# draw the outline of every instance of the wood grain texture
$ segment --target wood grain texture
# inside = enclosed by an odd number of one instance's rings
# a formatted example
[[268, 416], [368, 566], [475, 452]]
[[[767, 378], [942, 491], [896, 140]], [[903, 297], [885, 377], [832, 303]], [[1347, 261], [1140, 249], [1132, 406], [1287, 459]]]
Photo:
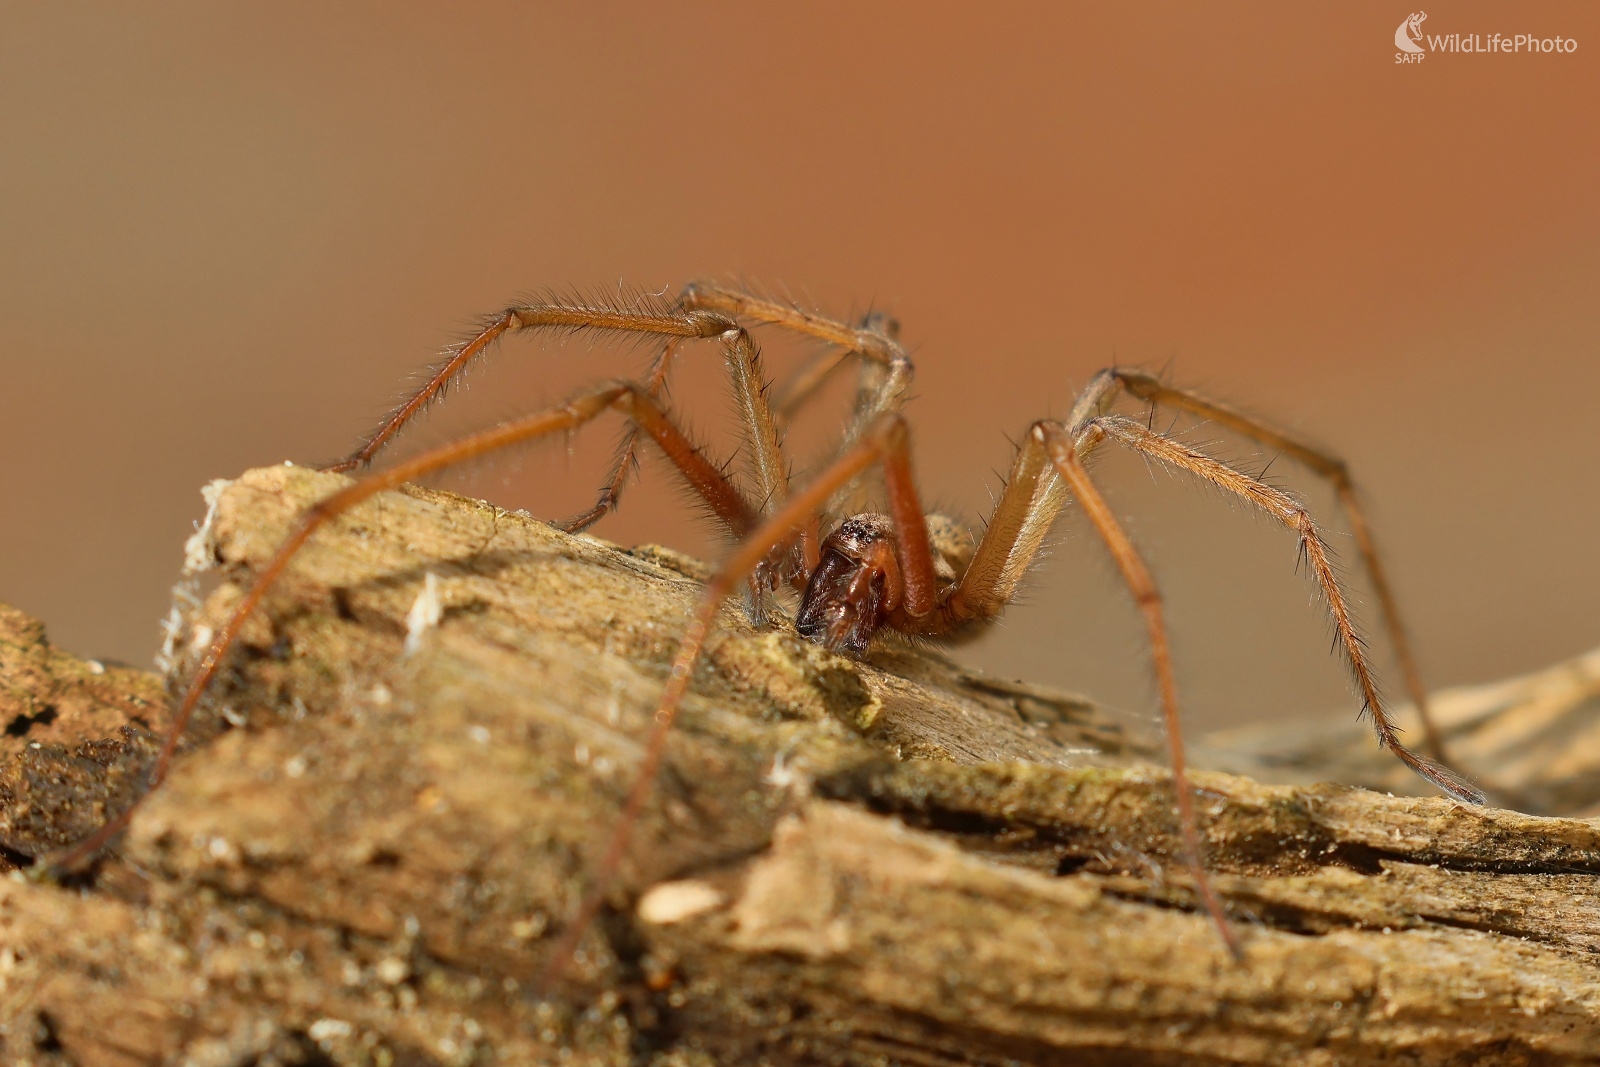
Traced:
[[[557, 998], [533, 998], [529, 981], [583, 888], [588, 859], [619, 805], [703, 566], [657, 547], [627, 551], [447, 493], [412, 488], [373, 499], [316, 538], [268, 601], [170, 778], [92, 877], [67, 888], [33, 881], [19, 868], [0, 884], [0, 1015], [5, 1063], [66, 1064], [891, 1063], [1529, 1064], [1593, 1062], [1600, 1054], [1600, 825], [1324, 784], [1274, 784], [1201, 772], [1204, 832], [1219, 890], [1241, 925], [1247, 961], [1234, 965], [1193, 903], [1176, 851], [1170, 792], [1149, 745], [1085, 699], [976, 675], [927, 650], [887, 646], [861, 664], [826, 654], [784, 626], [758, 632], [730, 607], [686, 703], [659, 789], [606, 912]], [[16, 864], [60, 844], [130, 793], [159, 724], [161, 680], [135, 671], [96, 669], [48, 647], [36, 622], [0, 612], [0, 688], [13, 729], [0, 782], [0, 841]], [[301, 509], [343, 483], [341, 477], [281, 466], [247, 473], [220, 494], [207, 551], [220, 582], [189, 624], [213, 628]], [[1517, 691], [1502, 687], [1495, 712], [1473, 719], [1475, 736], [1516, 737]], [[1231, 757], [1271, 770], [1273, 749], [1261, 740], [1202, 746], [1214, 766]], [[413, 607], [432, 574], [443, 615], [404, 651]], [[1535, 780], [1510, 761], [1491, 783], [1508, 793]], [[1302, 752], [1293, 774], [1312, 779], [1316, 761]], [[1357, 759], [1329, 741], [1324, 762]]]

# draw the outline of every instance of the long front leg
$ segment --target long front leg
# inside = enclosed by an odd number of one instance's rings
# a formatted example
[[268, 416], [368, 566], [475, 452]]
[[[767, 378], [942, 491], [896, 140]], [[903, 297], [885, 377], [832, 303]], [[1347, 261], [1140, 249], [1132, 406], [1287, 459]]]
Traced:
[[[344, 472], [366, 465], [399, 431], [445, 391], [477, 357], [510, 331], [551, 329], [592, 330], [660, 336], [667, 342], [653, 367], [645, 391], [654, 397], [663, 393], [677, 343], [685, 339], [717, 338], [721, 341], [743, 428], [755, 485], [758, 510], [764, 514], [781, 501], [787, 491], [787, 476], [757, 348], [748, 332], [729, 315], [709, 308], [652, 305], [647, 302], [634, 308], [553, 303], [513, 306], [493, 318], [470, 340], [452, 353], [417, 391], [395, 410], [351, 457], [327, 469]], [[630, 430], [625, 436], [597, 505], [559, 525], [569, 530], [586, 528], [615, 506], [635, 456], [636, 434]], [[752, 618], [765, 617], [766, 592], [752, 585]], [[808, 536], [807, 558], [812, 555]]]
[[1099, 378], [1115, 383], [1131, 395], [1154, 405], [1163, 404], [1211, 421], [1287, 455], [1332, 484], [1348, 520], [1379, 605], [1404, 683], [1421, 719], [1427, 749], [1437, 760], [1446, 760], [1444, 741], [1429, 712], [1428, 699], [1400, 613], [1365, 513], [1344, 460], [1298, 436], [1272, 426], [1259, 419], [1185, 389], [1167, 385], [1153, 375], [1137, 370], [1116, 369], [1102, 372]]
[[1204, 868], [1191, 783], [1188, 778], [1175, 681], [1161, 594], [1147, 566], [1089, 476], [1079, 453], [1094, 442], [1074, 436], [1055, 423], [1036, 424], [1029, 438], [1039, 441], [1111, 553], [1144, 618], [1161, 704], [1181, 833], [1196, 890], [1233, 958], [1242, 958], [1242, 950]]
[[449, 357], [435, 368], [428, 380], [387, 417], [350, 457], [327, 468], [332, 471], [345, 472], [367, 466], [385, 445], [464, 373], [469, 364], [488, 350], [505, 334], [526, 330], [560, 329], [575, 330], [586, 329], [681, 338], [712, 338], [738, 327], [736, 322], [715, 312], [666, 310], [654, 308], [633, 309], [573, 304], [548, 303], [512, 306], [492, 317], [473, 337], [451, 351]]
[[[944, 606], [944, 612], [957, 621], [991, 619], [1010, 601], [1049, 529], [1070, 495], [1082, 506], [1111, 553], [1145, 619], [1152, 662], [1160, 696], [1182, 839], [1197, 893], [1231, 954], [1239, 958], [1241, 949], [1204, 868], [1179, 719], [1176, 685], [1161, 598], [1152, 575], [1084, 469], [1081, 453], [1093, 448], [1095, 439], [1080, 439], [1059, 423], [1047, 420], [1034, 423], [1019, 448], [1004, 490], [966, 572]], [[1102, 398], [1089, 392], [1079, 408], [1094, 411]]]
[[[785, 467], [777, 426], [767, 396], [769, 384], [763, 369], [760, 353], [748, 331], [735, 323], [719, 334], [740, 420], [755, 489], [756, 509], [761, 514], [768, 513], [782, 502], [788, 492], [788, 473]], [[644, 391], [651, 398], [659, 397], [665, 390], [667, 379], [681, 336], [670, 337], [652, 369]], [[621, 472], [626, 470], [635, 437], [630, 437], [625, 444], [610, 485], [612, 507], [620, 490]], [[746, 530], [735, 530], [736, 535], [742, 535]]]
[[[698, 300], [716, 304], [729, 314], [754, 308], [767, 314], [749, 316], [753, 319], [830, 340], [829, 347], [812, 357], [797, 371], [766, 390], [770, 416], [780, 440], [787, 425], [852, 356], [861, 355], [848, 345], [833, 343], [839, 337], [850, 335], [857, 342], [861, 336], [893, 335], [888, 324], [878, 325], [875, 318], [863, 327], [866, 333], [851, 335], [848, 327], [780, 304], [736, 294], [738, 298], [716, 296], [723, 290], [708, 292], [705, 286], [690, 286], [680, 302], [695, 307]], [[619, 445], [612, 467], [594, 506], [558, 524], [563, 531], [578, 532], [587, 529], [617, 507], [626, 481], [637, 465], [637, 432], [631, 428]], [[671, 363], [683, 338], [670, 338], [651, 367], [646, 380], [653, 396], [663, 396]], [[776, 311], [789, 311], [789, 317], [779, 317]], [[877, 411], [883, 405], [874, 403], [868, 406]]]
[[1483, 792], [1439, 763], [1416, 754], [1400, 742], [1398, 731], [1387, 713], [1366, 660], [1364, 645], [1357, 631], [1321, 534], [1305, 507], [1288, 494], [1127, 418], [1104, 416], [1092, 420], [1078, 431], [1077, 438], [1090, 448], [1099, 438], [1110, 437], [1162, 462], [1200, 476], [1215, 485], [1248, 501], [1298, 534], [1303, 553], [1328, 605], [1344, 654], [1362, 697], [1364, 710], [1371, 714], [1378, 742], [1423, 777], [1458, 800], [1481, 805], [1486, 799]]
[[[787, 472], [784, 468], [777, 421], [768, 398], [769, 384], [763, 372], [758, 350], [748, 332], [735, 326], [723, 334], [725, 355], [756, 482], [758, 500], [762, 501], [764, 512], [782, 501], [787, 491]], [[579, 532], [589, 527], [617, 507], [627, 477], [637, 462], [638, 427], [630, 427], [620, 443], [609, 476], [594, 507], [556, 525], [567, 532]], [[666, 391], [667, 380], [683, 338], [670, 336], [653, 363], [643, 385], [651, 397], [660, 398]]]
[[789, 377], [778, 383], [773, 392], [773, 407], [775, 415], [784, 426], [790, 424], [800, 411], [834, 375], [854, 353], [844, 347], [829, 347], [813, 357]]
[[[828, 342], [862, 359], [855, 409], [843, 438], [842, 447], [847, 448], [878, 420], [899, 413], [908, 398], [915, 368], [896, 338], [897, 326], [884, 316], [868, 316], [861, 326], [853, 326], [821, 316], [794, 305], [705, 282], [695, 282], [686, 287], [678, 301], [687, 310], [718, 313], [775, 326]], [[864, 494], [844, 485], [826, 510], [848, 513], [864, 510]], [[810, 377], [803, 373], [802, 384]], [[820, 383], [820, 373], [812, 386]]]
[[[586, 530], [619, 506], [621, 494], [630, 475], [638, 467], [638, 425], [630, 425], [626, 429], [615, 454], [611, 470], [594, 505], [582, 513], [552, 524], [564, 532], [578, 533]], [[654, 398], [659, 399], [665, 394], [668, 376], [682, 338], [672, 337], [667, 340], [657, 355], [644, 382], [645, 391]]]

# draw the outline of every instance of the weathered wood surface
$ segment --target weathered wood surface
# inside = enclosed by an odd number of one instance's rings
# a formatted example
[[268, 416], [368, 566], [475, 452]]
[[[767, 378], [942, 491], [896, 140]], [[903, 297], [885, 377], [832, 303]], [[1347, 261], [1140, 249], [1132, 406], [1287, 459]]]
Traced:
[[[1469, 770], [1497, 803], [1529, 812], [1580, 817], [1600, 816], [1600, 649], [1537, 673], [1492, 684], [1443, 690], [1431, 696], [1432, 712], [1453, 759]], [[1198, 746], [1201, 759], [1211, 767], [1273, 781], [1296, 784], [1333, 780], [1401, 794], [1418, 790], [1413, 774], [1371, 743], [1369, 727], [1351, 718], [1313, 725], [1290, 722], [1271, 727], [1254, 727], [1214, 733]], [[1407, 706], [1398, 716], [1411, 738], [1421, 737], [1415, 716]]]
[[[978, 676], [928, 652], [888, 649], [863, 665], [827, 655], [783, 628], [758, 633], [732, 609], [686, 703], [661, 784], [610, 905], [557, 998], [534, 998], [529, 982], [582, 889], [589, 860], [625, 793], [676, 638], [697, 592], [697, 565], [656, 549], [628, 552], [446, 493], [412, 489], [377, 498], [313, 541], [256, 623], [172, 776], [93, 875], [66, 887], [31, 881], [21, 869], [0, 882], [0, 1019], [6, 1064], [913, 1063], [1580, 1064], [1600, 1059], [1600, 824], [1324, 785], [1270, 785], [1222, 774], [1202, 775], [1207, 841], [1219, 888], [1240, 922], [1247, 960], [1235, 965], [1193, 904], [1175, 849], [1168, 784], [1147, 747], [1082, 699]], [[0, 711], [8, 725], [0, 790], [0, 844], [16, 864], [61, 844], [132, 793], [164, 711], [154, 676], [88, 664], [48, 648], [37, 623], [0, 612]], [[1581, 770], [1600, 761], [1582, 717], [1597, 671], [1569, 664], [1566, 698], [1527, 682], [1543, 731], [1515, 728], [1522, 690], [1501, 692], [1495, 713], [1451, 720], [1468, 762], [1504, 794], [1585, 804]], [[250, 472], [222, 492], [201, 558], [216, 559], [222, 583], [192, 621], [203, 638], [301, 509], [340, 479], [285, 466]], [[1255, 738], [1207, 757], [1314, 777], [1312, 754]], [[1565, 729], [1561, 765], [1496, 762], [1490, 738], [1548, 738]], [[438, 626], [407, 626], [431, 573], [444, 612]], [[1325, 760], [1357, 766], [1353, 740], [1323, 743]]]

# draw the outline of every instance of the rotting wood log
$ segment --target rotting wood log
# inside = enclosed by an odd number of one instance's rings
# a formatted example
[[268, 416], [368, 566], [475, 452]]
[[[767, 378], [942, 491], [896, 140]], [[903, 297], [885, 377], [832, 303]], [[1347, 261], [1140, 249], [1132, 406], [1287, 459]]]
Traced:
[[[82, 833], [135, 792], [165, 715], [160, 678], [57, 653], [24, 615], [0, 611], [0, 712], [8, 723], [0, 782], [0, 853], [16, 868], [0, 884], [0, 1021], [4, 1063], [60, 1064], [905, 1063], [1530, 1064], [1600, 1059], [1600, 824], [1324, 784], [1273, 784], [1202, 773], [1204, 834], [1218, 887], [1240, 924], [1247, 960], [1234, 964], [1194, 904], [1178, 858], [1169, 784], [1149, 745], [1084, 699], [984, 677], [925, 650], [889, 646], [860, 663], [829, 655], [779, 624], [758, 632], [730, 606], [670, 744], [666, 770], [606, 910], [557, 997], [536, 999], [529, 982], [583, 890], [591, 857], [616, 815], [703, 566], [658, 548], [627, 551], [448, 493], [411, 488], [374, 499], [313, 540], [268, 602], [196, 724], [183, 757], [111, 855], [64, 887], [29, 879], [29, 861]], [[221, 489], [198, 553], [217, 582], [175, 653], [182, 670], [302, 509], [343, 480], [298, 467], [255, 470]], [[1261, 739], [1205, 753], [1310, 776], [1308, 754], [1277, 759]], [[1514, 699], [1461, 731], [1518, 738]], [[1514, 760], [1491, 783], [1505, 795], [1537, 796], [1538, 770], [1518, 780]], [[412, 608], [430, 586], [441, 603], [438, 623]]]

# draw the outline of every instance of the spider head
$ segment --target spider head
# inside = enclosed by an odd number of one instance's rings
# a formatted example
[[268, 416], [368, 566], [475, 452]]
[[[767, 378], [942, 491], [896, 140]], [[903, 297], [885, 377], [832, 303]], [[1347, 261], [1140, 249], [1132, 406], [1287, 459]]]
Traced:
[[867, 514], [850, 517], [825, 539], [821, 547], [821, 559], [808, 584], [795, 619], [799, 634], [825, 645], [830, 650], [856, 656], [864, 652], [872, 636], [901, 601], [902, 587], [900, 570], [893, 546], [892, 527], [888, 516]]

